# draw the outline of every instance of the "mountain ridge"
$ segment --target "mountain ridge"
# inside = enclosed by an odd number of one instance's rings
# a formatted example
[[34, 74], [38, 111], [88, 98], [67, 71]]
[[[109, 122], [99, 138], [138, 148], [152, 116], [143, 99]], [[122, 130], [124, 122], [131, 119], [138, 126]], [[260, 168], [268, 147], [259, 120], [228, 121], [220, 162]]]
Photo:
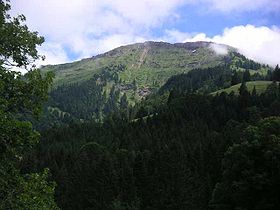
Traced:
[[138, 46], [141, 48], [143, 46], [155, 45], [160, 46], [174, 46], [184, 48], [191, 50], [194, 50], [204, 45], [205, 47], [211, 45], [209, 44], [214, 44], [226, 47], [237, 50], [237, 49], [231, 46], [214, 42], [203, 41], [187, 42], [182, 42], [170, 43], [162, 41], [146, 41], [144, 42], [139, 42], [131, 44], [123, 45], [120, 46], [112, 49], [108, 51], [89, 57], [80, 59], [81, 60], [72, 61], [64, 63], [58, 64], [52, 64], [42, 65], [41, 68], [45, 68], [51, 66], [55, 66], [71, 64], [78, 62], [85, 61], [93, 59], [101, 58], [107, 55], [112, 55], [112, 53], [119, 50], [127, 47]]
[[[210, 93], [220, 89], [230, 87], [232, 74], [235, 70], [241, 73], [248, 68], [252, 74], [266, 72], [266, 67], [251, 60], [236, 52], [235, 49], [225, 45], [221, 45], [211, 42], [205, 42], [177, 43], [173, 44], [162, 42], [143, 42], [120, 47], [108, 52], [76, 62], [53, 66], [49, 66], [42, 68], [43, 72], [50, 71], [54, 71], [56, 76], [54, 80], [54, 85], [50, 93], [50, 97], [45, 109], [45, 124], [58, 122], [62, 121], [67, 123], [73, 119], [78, 121], [91, 120], [98, 120], [102, 121], [104, 117], [128, 108], [133, 106], [150, 95], [155, 94], [161, 89], [163, 94], [167, 94], [175, 88], [181, 91], [201, 91], [204, 93]], [[217, 54], [213, 48], [213, 45], [228, 49], [228, 54]], [[162, 89], [167, 82], [169, 85]], [[261, 77], [256, 74], [255, 78]], [[131, 113], [125, 115], [136, 115]]]
[[[62, 83], [66, 84], [76, 82], [83, 81], [84, 78], [89, 78], [90, 73], [89, 68], [93, 74], [95, 70], [97, 73], [99, 69], [112, 63], [125, 64], [129, 70], [144, 68], [156, 69], [159, 68], [174, 68], [176, 72], [174, 73], [182, 73], [194, 68], [203, 67], [208, 67], [212, 61], [212, 66], [217, 65], [217, 59], [220, 64], [223, 60], [221, 55], [216, 55], [213, 49], [211, 49], [211, 44], [215, 44], [217, 43], [209, 42], [197, 42], [175, 43], [173, 44], [165, 42], [158, 42], [149, 41], [142, 43], [138, 43], [122, 46], [101, 54], [88, 58], [73, 62], [63, 64], [42, 66], [42, 71], [47, 71], [51, 70], [56, 73], [55, 86], [59, 85]], [[218, 45], [232, 49], [234, 49], [226, 45], [217, 44]], [[75, 77], [78, 75], [83, 75], [83, 78]], [[169, 61], [170, 64], [162, 62], [165, 60]], [[80, 73], [74, 74], [71, 70], [75, 71]], [[142, 58], [141, 55], [147, 55]], [[185, 71], [181, 69], [185, 67]], [[191, 62], [185, 62], [189, 60]]]

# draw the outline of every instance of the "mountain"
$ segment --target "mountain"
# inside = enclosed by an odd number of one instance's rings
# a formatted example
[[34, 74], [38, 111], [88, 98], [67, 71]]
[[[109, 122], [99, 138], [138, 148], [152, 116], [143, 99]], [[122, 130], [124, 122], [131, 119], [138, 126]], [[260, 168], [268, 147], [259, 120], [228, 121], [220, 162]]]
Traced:
[[[267, 67], [250, 60], [238, 53], [233, 47], [207, 42], [192, 42], [171, 44], [162, 42], [144, 42], [120, 47], [106, 53], [79, 61], [60, 65], [46, 66], [41, 69], [42, 72], [52, 71], [55, 73], [54, 86], [50, 93], [50, 98], [45, 108], [44, 122], [54, 124], [68, 123], [69, 121], [76, 120], [82, 121], [87, 120], [101, 120], [107, 115], [136, 104], [142, 99], [158, 91], [173, 75], [185, 75], [193, 72], [197, 75], [199, 81], [206, 80], [201, 77], [201, 73], [206, 69], [220, 67], [218, 78], [227, 71], [229, 78], [234, 70], [241, 72], [248, 68], [253, 73], [259, 72], [261, 74], [267, 71]], [[222, 88], [230, 87], [230, 84], [212, 86], [207, 92], [212, 92]], [[223, 48], [229, 52], [225, 55], [217, 54], [215, 48]], [[197, 88], [201, 88], [205, 83], [200, 84]], [[214, 80], [210, 74], [210, 81]]]
[[[76, 62], [66, 64], [42, 67], [42, 71], [47, 71], [51, 70], [55, 72], [56, 76], [54, 83], [55, 86], [72, 83], [81, 82], [89, 79], [94, 75], [100, 73], [105, 68], [111, 66], [124, 65], [125, 69], [122, 69], [119, 75], [123, 83], [131, 83], [135, 78], [140, 86], [148, 85], [152, 86], [153, 82], [156, 81], [162, 83], [169, 77], [177, 73], [181, 73], [186, 72], [194, 68], [203, 68], [211, 66], [215, 66], [224, 62], [224, 56], [217, 55], [212, 48], [215, 43], [207, 42], [195, 42], [171, 44], [162, 42], [144, 42], [120, 47], [106, 53], [89, 58]], [[234, 49], [224, 45], [219, 45], [227, 48]]]
[[[279, 83], [264, 80], [280, 80], [274, 72], [270, 72], [268, 67], [252, 61], [230, 48], [227, 55], [216, 55], [212, 50], [213, 43], [198, 42], [181, 44], [151, 43], [138, 44], [122, 47], [99, 56], [70, 64], [45, 67], [43, 71], [54, 70], [57, 76], [41, 123], [42, 139], [35, 152], [26, 154], [22, 161], [23, 171], [41, 170], [48, 167], [53, 175], [49, 178], [57, 183], [55, 199], [60, 209], [102, 209], [106, 210], [129, 209], [279, 209], [279, 184], [280, 136], [280, 92]], [[238, 90], [240, 81], [243, 81], [240, 94], [210, 94], [216, 91]], [[191, 59], [198, 61], [192, 68], [187, 66]], [[148, 50], [142, 47], [146, 45], [153, 46]], [[252, 86], [256, 86], [257, 91], [250, 91]], [[132, 57], [128, 63], [123, 60], [128, 57]], [[158, 63], [158, 67], [150, 64]], [[177, 63], [185, 63], [181, 67]], [[258, 94], [258, 89], [264, 92]]]

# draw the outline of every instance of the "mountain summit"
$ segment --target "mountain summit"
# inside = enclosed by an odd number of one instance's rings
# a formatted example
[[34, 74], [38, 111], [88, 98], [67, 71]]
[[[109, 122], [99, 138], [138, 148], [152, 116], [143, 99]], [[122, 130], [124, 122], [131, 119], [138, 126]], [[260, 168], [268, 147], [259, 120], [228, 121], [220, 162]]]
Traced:
[[[101, 120], [110, 113], [114, 113], [121, 109], [125, 110], [127, 107], [135, 104], [153, 93], [161, 92], [168, 92], [172, 89], [186, 87], [193, 91], [201, 86], [205, 86], [208, 91], [217, 91], [217, 85], [223, 87], [228, 87], [219, 83], [227, 78], [226, 84], [231, 84], [229, 81], [233, 70], [242, 71], [249, 69], [256, 71], [261, 70], [262, 66], [246, 58], [237, 52], [234, 48], [224, 45], [208, 42], [197, 42], [179, 43], [173, 44], [161, 42], [145, 42], [119, 47], [111, 51], [96, 56], [71, 63], [43, 67], [42, 72], [53, 71], [55, 75], [54, 85], [53, 89], [50, 93], [50, 98], [45, 110], [46, 124], [50, 122], [58, 122], [59, 125], [61, 120], [67, 123], [70, 120], [87, 120], [94, 119]], [[192, 77], [190, 82], [189, 76]]]
[[187, 72], [194, 68], [202, 68], [219, 65], [225, 62], [224, 55], [216, 54], [214, 46], [219, 46], [225, 49], [234, 49], [224, 45], [220, 45], [209, 42], [195, 42], [177, 43], [173, 44], [162, 42], [155, 42], [150, 41], [142, 43], [138, 43], [125, 46], [119, 47], [108, 52], [79, 61], [60, 65], [46, 66], [42, 68], [43, 71], [47, 71], [51, 70], [55, 72], [56, 76], [55, 81], [55, 86], [72, 83], [81, 82], [89, 79], [94, 75], [109, 66], [123, 65], [125, 67], [125, 71], [118, 72], [123, 83], [132, 83], [135, 79], [139, 84], [141, 86], [152, 86], [153, 82], [159, 83], [159, 85], [163, 84], [169, 77], [175, 74]]

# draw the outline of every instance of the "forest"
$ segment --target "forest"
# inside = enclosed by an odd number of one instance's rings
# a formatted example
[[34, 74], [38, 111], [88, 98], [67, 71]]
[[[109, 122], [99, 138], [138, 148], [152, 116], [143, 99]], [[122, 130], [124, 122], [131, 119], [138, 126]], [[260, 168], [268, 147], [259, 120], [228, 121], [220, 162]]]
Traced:
[[35, 165], [39, 170], [49, 166], [53, 178], [58, 185], [56, 189], [57, 202], [62, 209], [239, 209], [279, 209], [279, 158], [280, 153], [279, 136], [280, 120], [279, 116], [280, 94], [279, 87], [275, 81], [267, 89], [264, 94], [258, 95], [255, 91], [248, 93], [245, 82], [240, 91], [240, 95], [222, 93], [216, 96], [193, 94], [180, 94], [168, 99], [168, 103], [159, 109], [153, 116], [143, 117], [130, 121], [118, 115], [113, 115], [104, 120], [102, 124], [94, 122], [82, 124], [71, 124], [66, 127], [47, 130], [42, 133], [42, 140], [36, 151], [25, 158], [25, 171], [33, 170]]
[[[174, 210], [275, 210], [280, 208], [280, 70], [278, 65], [274, 68], [253, 61], [239, 54], [233, 70], [233, 62], [226, 63], [206, 68], [195, 68], [185, 73], [173, 75], [160, 87], [138, 101], [132, 103], [127, 95], [120, 91], [126, 88], [137, 92], [137, 80], [127, 86], [123, 86], [118, 74], [126, 70], [125, 64], [118, 64], [101, 69], [99, 73], [83, 83], [64, 84], [57, 87], [51, 86], [55, 76], [53, 72], [43, 73], [32, 65], [33, 61], [44, 58], [36, 50], [45, 40], [35, 32], [31, 32], [25, 24], [25, 17], [21, 15], [13, 18], [7, 13], [11, 9], [9, 1], [0, 1], [0, 186], [0, 210], [56, 210], [60, 209], [73, 210]], [[240, 83], [238, 90], [228, 93], [222, 90]], [[23, 67], [29, 70], [26, 74], [14, 71], [12, 67]], [[259, 81], [266, 81], [268, 85], [259, 91], [256, 86]], [[252, 91], [246, 86], [250, 82], [255, 82]], [[260, 68], [269, 70], [264, 74], [259, 72]]]

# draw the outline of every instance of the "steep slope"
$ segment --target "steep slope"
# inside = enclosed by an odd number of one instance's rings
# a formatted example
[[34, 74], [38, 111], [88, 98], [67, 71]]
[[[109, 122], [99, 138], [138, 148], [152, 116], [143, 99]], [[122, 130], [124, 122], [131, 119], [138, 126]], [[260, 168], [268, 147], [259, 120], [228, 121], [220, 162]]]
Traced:
[[[175, 75], [187, 73], [194, 69], [200, 69], [203, 73], [204, 69], [222, 66], [219, 72], [225, 71], [230, 75], [232, 70], [242, 71], [246, 68], [252, 67], [252, 71], [264, 72], [265, 66], [252, 62], [236, 52], [233, 48], [223, 45], [218, 46], [228, 48], [228, 55], [218, 55], [212, 47], [218, 44], [207, 42], [202, 42], [182, 43], [172, 44], [160, 42], [146, 42], [120, 47], [103, 54], [76, 62], [66, 64], [42, 67], [42, 72], [51, 71], [55, 73], [54, 87], [50, 94], [50, 98], [45, 108], [43, 124], [56, 124], [67, 123], [73, 120], [83, 121], [92, 119], [97, 120], [101, 120], [110, 113], [126, 110], [131, 105], [133, 105], [152, 93], [156, 93], [165, 83], [169, 78]], [[217, 90], [214, 86], [209, 92]], [[206, 75], [207, 79], [213, 79], [210, 74], [210, 78]], [[198, 80], [205, 80], [199, 77]]]
[[125, 65], [125, 71], [120, 72], [119, 75], [123, 83], [131, 83], [134, 79], [141, 85], [151, 85], [155, 81], [159, 82], [161, 86], [166, 79], [175, 74], [186, 72], [194, 68], [202, 68], [211, 66], [215, 66], [224, 62], [224, 56], [218, 55], [212, 50], [211, 45], [214, 43], [206, 42], [202, 42], [182, 43], [172, 44], [161, 42], [147, 42], [143, 43], [139, 43], [117, 48], [109, 52], [76, 62], [66, 64], [42, 67], [42, 71], [47, 71], [51, 70], [55, 72], [56, 76], [54, 83], [55, 86], [72, 83], [81, 82], [90, 79], [94, 75], [100, 73], [105, 68], [112, 65]]

